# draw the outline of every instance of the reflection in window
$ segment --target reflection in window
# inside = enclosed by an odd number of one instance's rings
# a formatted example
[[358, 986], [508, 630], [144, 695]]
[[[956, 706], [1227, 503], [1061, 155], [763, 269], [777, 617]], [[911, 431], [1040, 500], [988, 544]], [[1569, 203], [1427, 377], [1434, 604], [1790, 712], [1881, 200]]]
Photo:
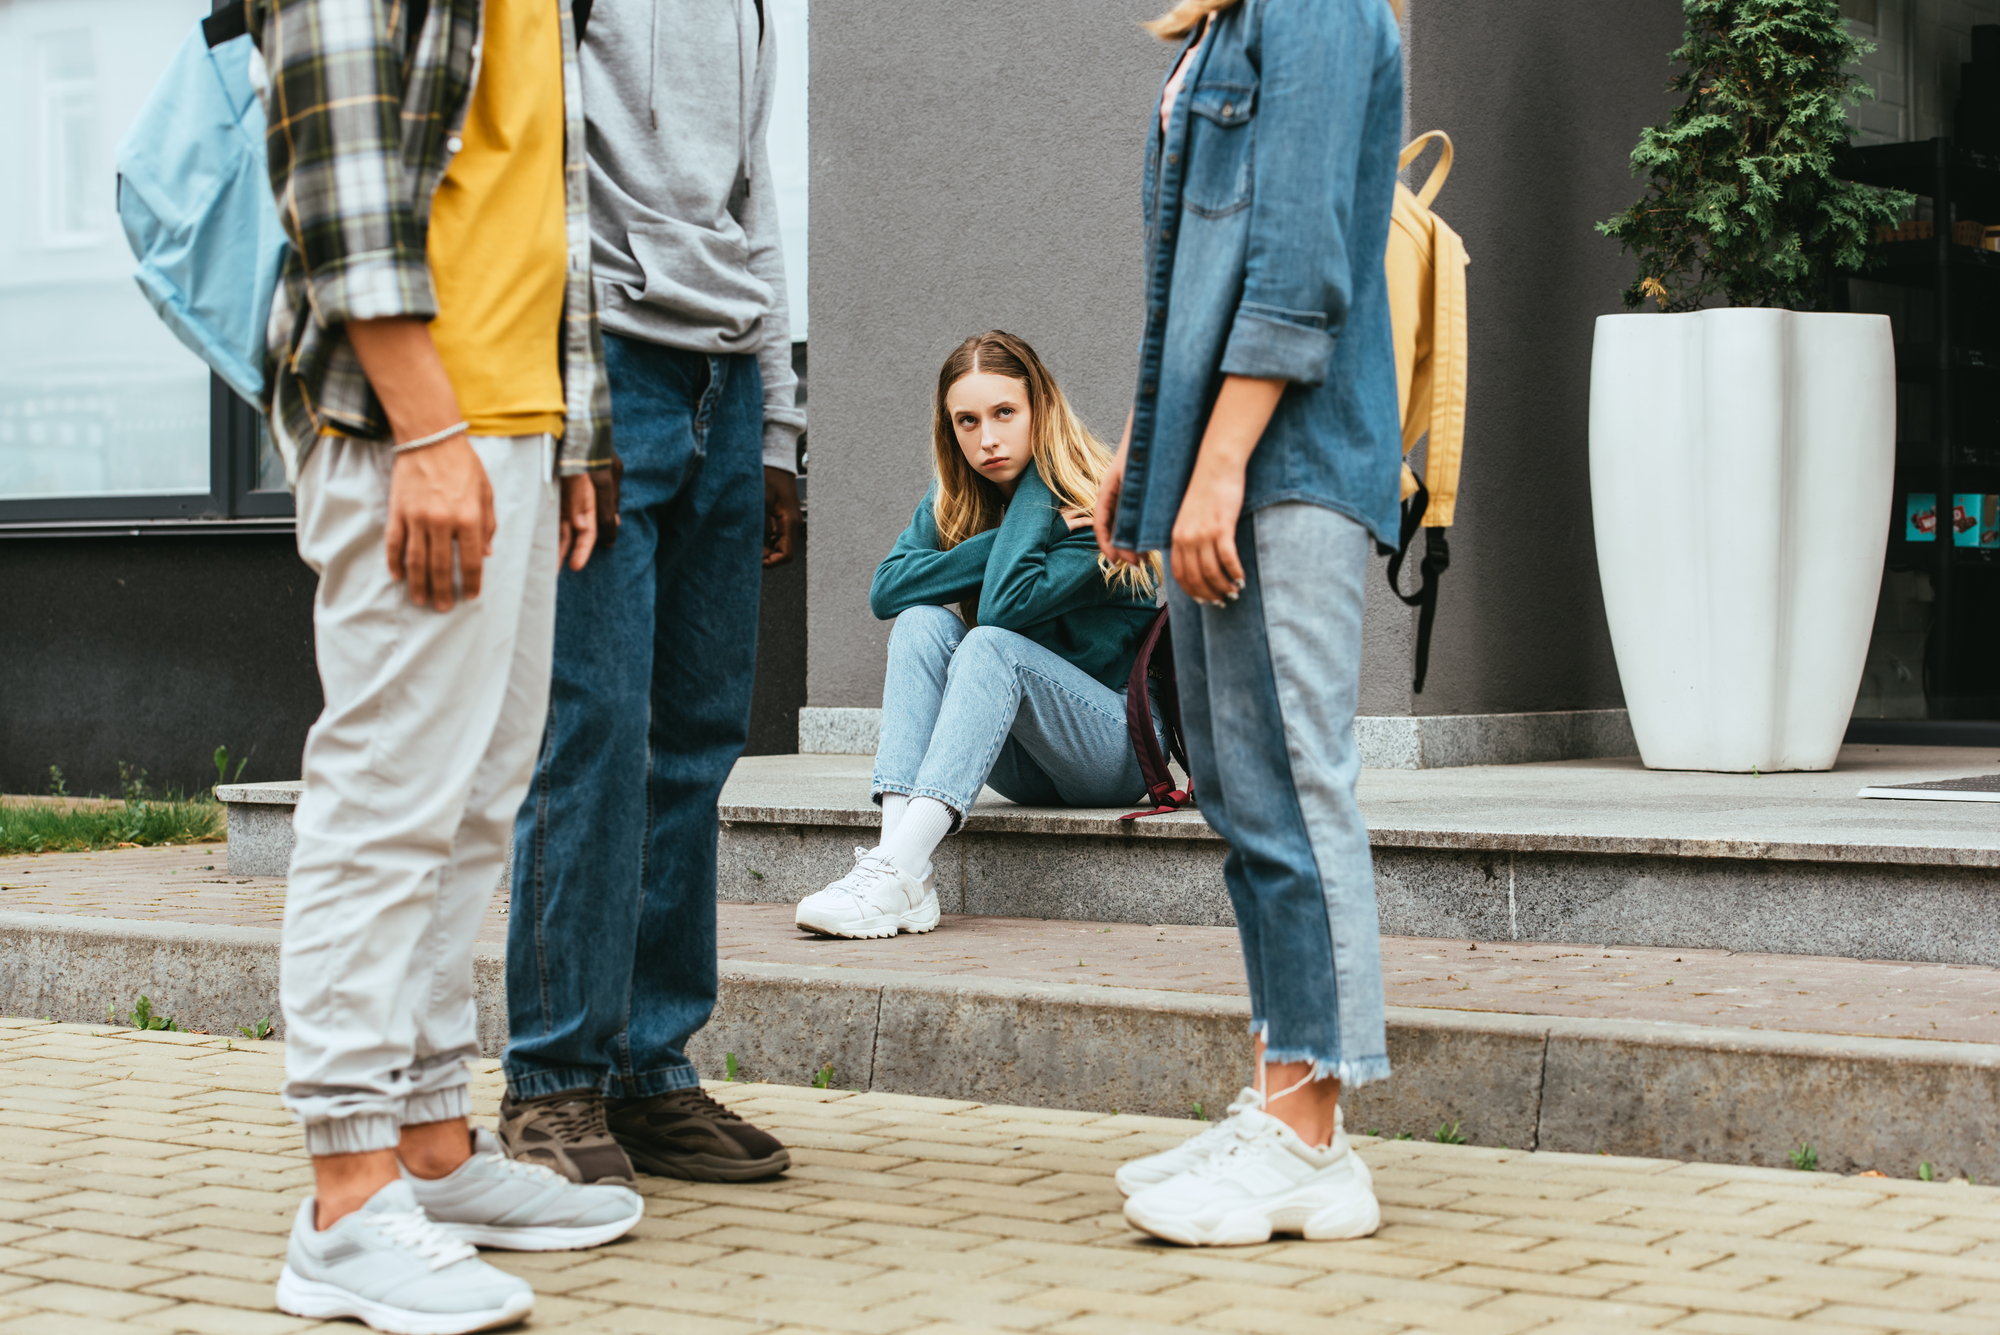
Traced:
[[115, 217], [116, 143], [192, 27], [210, 9], [205, 0], [0, 0], [0, 299], [0, 500], [208, 493], [211, 485], [208, 372], [159, 321], [133, 281], [134, 262]]
[[98, 162], [98, 92], [89, 29], [72, 29], [43, 35], [39, 40], [45, 236], [51, 246], [87, 245], [99, 240], [102, 219], [95, 205], [106, 177]]

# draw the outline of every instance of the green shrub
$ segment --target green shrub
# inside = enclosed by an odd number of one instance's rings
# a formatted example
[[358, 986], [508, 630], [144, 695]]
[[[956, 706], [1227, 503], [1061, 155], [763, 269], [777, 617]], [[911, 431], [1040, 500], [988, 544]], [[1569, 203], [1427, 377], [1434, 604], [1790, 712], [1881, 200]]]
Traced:
[[1723, 298], [1735, 306], [1813, 309], [1821, 305], [1837, 272], [1864, 269], [1871, 260], [1865, 247], [1876, 225], [1897, 223], [1912, 205], [1913, 196], [1845, 181], [1836, 175], [1836, 158], [1853, 135], [1844, 108], [1874, 94], [1851, 70], [1872, 45], [1849, 35], [1836, 0], [1682, 0], [1687, 23], [1683, 44], [1669, 59], [1686, 67], [1669, 82], [1668, 89], [1688, 96], [1663, 125], [1646, 128], [1631, 156], [1633, 173], [1648, 178], [1648, 196], [1598, 228], [1638, 256], [1639, 274], [1623, 295], [1628, 310], [1651, 298], [1666, 311], [1693, 311]]

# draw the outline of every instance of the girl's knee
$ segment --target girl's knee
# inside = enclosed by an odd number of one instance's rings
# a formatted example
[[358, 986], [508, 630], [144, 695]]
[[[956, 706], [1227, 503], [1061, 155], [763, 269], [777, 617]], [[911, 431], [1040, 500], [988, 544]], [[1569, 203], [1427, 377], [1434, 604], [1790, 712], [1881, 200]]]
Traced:
[[955, 641], [963, 635], [964, 629], [957, 616], [942, 606], [919, 606], [907, 609], [896, 617], [891, 632], [890, 645], [892, 650], [926, 649], [937, 650], [949, 654]]

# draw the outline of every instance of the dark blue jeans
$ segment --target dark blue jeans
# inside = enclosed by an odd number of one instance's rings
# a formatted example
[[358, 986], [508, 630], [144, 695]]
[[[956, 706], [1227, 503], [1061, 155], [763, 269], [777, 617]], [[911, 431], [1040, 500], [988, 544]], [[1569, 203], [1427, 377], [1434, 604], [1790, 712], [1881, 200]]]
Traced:
[[625, 462], [619, 537], [578, 572], [565, 569], [559, 579], [549, 719], [534, 779], [517, 819], [507, 966], [510, 1041], [503, 1066], [516, 1100], [590, 1087], [614, 1097], [644, 1097], [699, 1083], [684, 1047], [712, 1013], [717, 991], [715, 904], [719, 792], [747, 739], [755, 662], [763, 527], [761, 376], [754, 356], [697, 354], [605, 334], [617, 449]]

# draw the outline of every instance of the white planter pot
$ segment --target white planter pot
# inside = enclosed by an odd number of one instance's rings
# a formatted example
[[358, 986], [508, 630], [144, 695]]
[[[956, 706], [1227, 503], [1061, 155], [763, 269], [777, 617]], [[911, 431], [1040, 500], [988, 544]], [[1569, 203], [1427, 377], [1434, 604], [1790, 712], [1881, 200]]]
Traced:
[[1727, 772], [1831, 769], [1855, 700], [1877, 602], [1891, 510], [1895, 424], [1895, 371], [1890, 321], [1883, 316], [1730, 309], [1685, 314], [1604, 316], [1597, 321], [1592, 366], [1589, 463], [1596, 549], [1610, 631], [1630, 719], [1646, 766]]

